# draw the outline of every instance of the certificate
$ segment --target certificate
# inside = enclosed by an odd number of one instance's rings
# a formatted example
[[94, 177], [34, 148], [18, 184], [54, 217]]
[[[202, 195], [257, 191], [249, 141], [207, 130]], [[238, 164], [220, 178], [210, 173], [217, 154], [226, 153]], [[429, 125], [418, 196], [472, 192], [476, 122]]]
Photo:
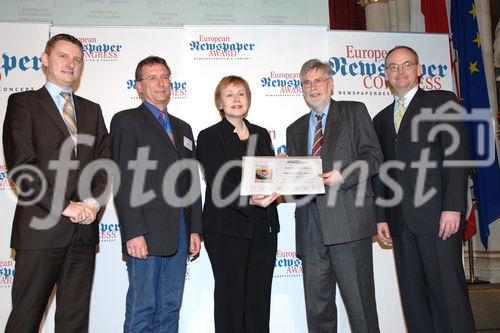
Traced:
[[282, 195], [317, 194], [325, 193], [325, 190], [322, 177], [322, 162], [320, 157], [256, 157], [244, 156], [242, 162], [242, 174], [240, 194], [245, 195], [263, 194], [267, 195], [275, 192]]

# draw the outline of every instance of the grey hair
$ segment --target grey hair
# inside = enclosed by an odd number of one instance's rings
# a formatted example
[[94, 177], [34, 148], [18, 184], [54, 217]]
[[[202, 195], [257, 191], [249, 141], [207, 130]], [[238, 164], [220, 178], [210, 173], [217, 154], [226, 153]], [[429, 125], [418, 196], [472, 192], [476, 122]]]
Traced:
[[306, 74], [310, 72], [310, 71], [315, 70], [321, 71], [329, 76], [331, 76], [332, 72], [332, 68], [331, 67], [327, 62], [323, 62], [318, 59], [310, 59], [303, 64], [301, 68], [299, 76], [302, 81]]

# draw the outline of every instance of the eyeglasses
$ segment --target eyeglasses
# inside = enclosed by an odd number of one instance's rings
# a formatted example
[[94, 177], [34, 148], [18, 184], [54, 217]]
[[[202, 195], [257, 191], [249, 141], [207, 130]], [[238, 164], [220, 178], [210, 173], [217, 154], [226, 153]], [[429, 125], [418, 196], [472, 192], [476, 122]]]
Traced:
[[161, 79], [163, 81], [169, 81], [171, 80], [171, 76], [169, 75], [162, 75], [160, 76], [152, 75], [140, 79], [141, 80], [137, 80], [140, 81], [155, 82]]
[[408, 71], [411, 68], [416, 65], [416, 63], [408, 62], [404, 62], [406, 63], [398, 64], [392, 64], [394, 63], [389, 64], [386, 68], [387, 71], [392, 72], [397, 72], [400, 70], [404, 71]]
[[330, 79], [331, 78], [317, 78], [312, 81], [308, 80], [306, 80], [301, 83], [303, 88], [310, 88], [314, 85], [316, 87], [322, 87], [326, 81]]

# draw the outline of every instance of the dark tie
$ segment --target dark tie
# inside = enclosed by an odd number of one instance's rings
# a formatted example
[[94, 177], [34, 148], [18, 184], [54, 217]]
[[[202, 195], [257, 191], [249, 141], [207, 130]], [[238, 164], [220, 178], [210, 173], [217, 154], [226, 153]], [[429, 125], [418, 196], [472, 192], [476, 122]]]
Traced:
[[75, 149], [76, 151], [77, 137], [77, 127], [76, 122], [75, 111], [72, 103], [71, 102], [71, 93], [67, 92], [61, 92], [60, 95], [64, 98], [65, 102], [63, 108], [63, 118], [70, 135], [75, 145]]
[[323, 143], [322, 119], [323, 114], [318, 114], [320, 115], [316, 115], [317, 120], [317, 124], [315, 129], [315, 133], [311, 152], [311, 156], [320, 156]]
[[173, 133], [168, 117], [167, 112], [163, 111], [160, 111], [160, 121], [164, 129], [169, 137], [171, 141], [174, 145], [175, 147], [175, 141]]

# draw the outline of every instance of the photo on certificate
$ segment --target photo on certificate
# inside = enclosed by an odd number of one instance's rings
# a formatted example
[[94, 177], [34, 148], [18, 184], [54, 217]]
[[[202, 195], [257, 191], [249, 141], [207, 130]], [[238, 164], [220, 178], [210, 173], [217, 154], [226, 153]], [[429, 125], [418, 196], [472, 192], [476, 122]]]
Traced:
[[273, 168], [269, 166], [265, 165], [257, 165], [255, 169], [255, 182], [272, 182], [273, 180]]
[[258, 157], [244, 156], [242, 163], [242, 175], [240, 193], [242, 195], [248, 195], [261, 194], [268, 195], [275, 192], [281, 195], [295, 195], [318, 194], [325, 193], [325, 189], [321, 175], [322, 173], [322, 161], [320, 157], [313, 157], [309, 156], [301, 157]]

